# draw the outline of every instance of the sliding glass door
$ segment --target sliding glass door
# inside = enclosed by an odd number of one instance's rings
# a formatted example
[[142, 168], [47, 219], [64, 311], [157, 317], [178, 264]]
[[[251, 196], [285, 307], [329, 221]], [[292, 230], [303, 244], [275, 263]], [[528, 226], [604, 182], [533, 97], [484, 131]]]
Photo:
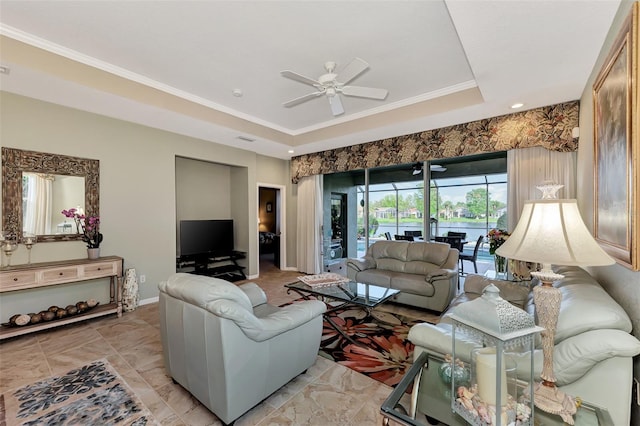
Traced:
[[[496, 153], [489, 155], [439, 161], [437, 165], [426, 163], [416, 163], [325, 175], [324, 179], [325, 203], [328, 216], [325, 221], [325, 232], [326, 248], [330, 248], [333, 233], [330, 217], [330, 201], [338, 193], [343, 194], [346, 205], [347, 232], [341, 236], [347, 239], [342, 257], [362, 257], [367, 247], [376, 241], [387, 239], [395, 239], [395, 235], [411, 235], [418, 239], [428, 240], [436, 236], [443, 236], [450, 232], [460, 232], [466, 234], [466, 239], [476, 241], [480, 235], [486, 235], [489, 229], [496, 227], [506, 228], [507, 188], [506, 153]], [[425, 184], [429, 185], [429, 195], [425, 198]], [[473, 249], [473, 244], [468, 244], [469, 249]]]

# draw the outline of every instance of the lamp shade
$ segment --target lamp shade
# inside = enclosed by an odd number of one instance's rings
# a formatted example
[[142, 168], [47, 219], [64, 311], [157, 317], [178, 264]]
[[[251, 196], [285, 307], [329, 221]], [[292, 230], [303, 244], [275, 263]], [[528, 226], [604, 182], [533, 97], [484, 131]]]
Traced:
[[496, 250], [497, 254], [506, 258], [546, 264], [589, 266], [602, 266], [616, 263], [597, 243], [587, 228], [582, 219], [575, 199], [543, 199], [534, 201], [526, 201], [519, 222], [509, 238]]

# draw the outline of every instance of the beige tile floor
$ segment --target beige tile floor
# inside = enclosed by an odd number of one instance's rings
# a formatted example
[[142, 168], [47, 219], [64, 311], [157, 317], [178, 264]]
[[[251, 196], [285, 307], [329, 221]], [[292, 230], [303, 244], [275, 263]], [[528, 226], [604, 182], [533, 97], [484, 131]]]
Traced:
[[[153, 303], [139, 308], [118, 318], [114, 315], [6, 340], [0, 343], [0, 393], [64, 372], [104, 357], [109, 361], [161, 423], [165, 425], [220, 425], [220, 421], [180, 386], [173, 383], [164, 370], [159, 329], [158, 303]], [[391, 391], [390, 387], [319, 356], [314, 366], [237, 420], [235, 425], [381, 425], [383, 421], [378, 409]], [[277, 305], [293, 300], [297, 295], [287, 293], [282, 284], [296, 280], [298, 272], [282, 272], [265, 263], [261, 263], [260, 279], [251, 280], [263, 287], [271, 304]], [[388, 305], [391, 309], [414, 317], [434, 320], [434, 313]]]

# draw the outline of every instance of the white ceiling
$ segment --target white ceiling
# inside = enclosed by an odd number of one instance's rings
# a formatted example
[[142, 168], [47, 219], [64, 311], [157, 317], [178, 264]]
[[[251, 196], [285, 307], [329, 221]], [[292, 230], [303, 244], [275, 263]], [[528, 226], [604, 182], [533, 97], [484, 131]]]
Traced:
[[[281, 158], [421, 131], [514, 112], [509, 106], [520, 101], [528, 109], [579, 99], [618, 7], [620, 0], [490, 1], [480, 0], [370, 1], [0, 1], [1, 65], [10, 68], [9, 74], [1, 74], [0, 89], [11, 92]], [[350, 84], [383, 88], [390, 92], [384, 101], [341, 96], [346, 113], [333, 118], [327, 99], [319, 97], [289, 109], [281, 104], [316, 90], [312, 87], [280, 76], [281, 70], [290, 70], [315, 79], [324, 73], [325, 61], [336, 61], [338, 74], [356, 56], [370, 63], [370, 69]], [[233, 96], [233, 89], [241, 89], [243, 97]], [[250, 137], [254, 142], [243, 141], [237, 136]]]

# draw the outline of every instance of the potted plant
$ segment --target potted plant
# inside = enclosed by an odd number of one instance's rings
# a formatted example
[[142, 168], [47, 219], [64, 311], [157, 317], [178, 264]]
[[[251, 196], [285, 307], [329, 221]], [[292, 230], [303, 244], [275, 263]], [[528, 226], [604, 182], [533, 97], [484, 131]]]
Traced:
[[77, 227], [78, 233], [82, 234], [81, 238], [87, 245], [88, 255], [89, 259], [95, 259], [99, 257], [99, 250], [100, 244], [103, 240], [103, 234], [99, 232], [100, 218], [93, 215], [86, 217], [82, 211], [75, 208], [61, 211], [65, 217], [72, 218], [75, 222]]

